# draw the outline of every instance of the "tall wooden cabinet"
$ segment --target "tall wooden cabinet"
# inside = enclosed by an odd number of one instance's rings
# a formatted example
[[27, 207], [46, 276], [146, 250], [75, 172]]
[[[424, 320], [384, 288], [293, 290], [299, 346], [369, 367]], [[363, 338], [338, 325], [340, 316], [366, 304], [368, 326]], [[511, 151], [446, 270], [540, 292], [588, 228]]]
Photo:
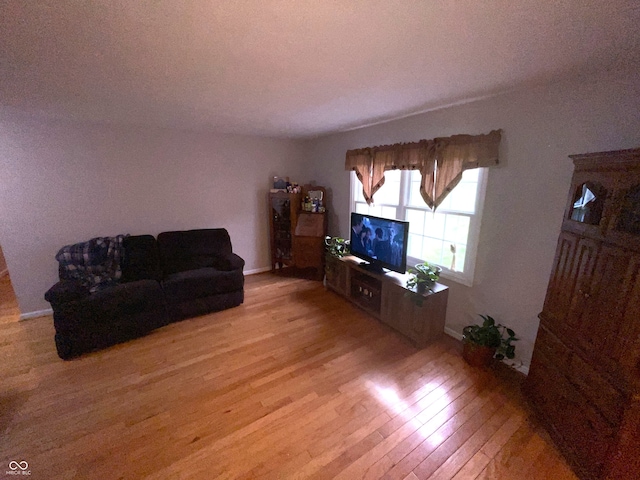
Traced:
[[301, 202], [301, 194], [297, 194], [284, 192], [270, 192], [269, 199], [270, 241], [272, 270], [278, 268], [282, 268], [294, 265], [293, 246], [293, 236], [296, 225]]
[[629, 150], [572, 156], [575, 168], [556, 253], [530, 369], [525, 388], [532, 403], [551, 434], [582, 478], [640, 479], [640, 149]]
[[309, 211], [302, 210], [302, 200], [309, 191], [323, 192], [323, 196], [326, 202], [326, 190], [322, 187], [313, 187], [305, 184], [302, 193], [273, 192], [269, 194], [270, 228], [271, 262], [273, 271], [287, 268], [298, 269], [314, 268], [315, 272], [315, 277], [321, 280], [324, 274], [324, 238], [327, 233], [327, 212]]

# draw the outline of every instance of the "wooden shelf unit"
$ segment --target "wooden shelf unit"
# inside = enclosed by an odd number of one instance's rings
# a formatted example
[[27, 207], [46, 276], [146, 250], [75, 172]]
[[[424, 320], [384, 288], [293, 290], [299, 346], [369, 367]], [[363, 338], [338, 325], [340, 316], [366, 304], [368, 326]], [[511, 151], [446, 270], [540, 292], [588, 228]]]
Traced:
[[432, 292], [423, 295], [423, 304], [419, 306], [407, 296], [406, 282], [410, 275], [391, 272], [380, 274], [371, 272], [360, 266], [360, 260], [353, 256], [337, 257], [326, 255], [326, 286], [349, 300], [377, 319], [406, 336], [417, 346], [422, 347], [441, 336], [444, 332], [448, 294], [448, 287], [437, 283]]
[[302, 193], [269, 192], [270, 232], [271, 257], [272, 271], [288, 268], [292, 271], [310, 268], [315, 269], [314, 278], [322, 280], [324, 273], [324, 241], [327, 231], [327, 212], [308, 212], [301, 209], [302, 200], [309, 190], [318, 190], [323, 192], [326, 202], [326, 193], [324, 187], [312, 187], [305, 184]]
[[301, 200], [301, 194], [282, 192], [269, 192], [269, 213], [271, 257], [272, 270], [280, 269], [285, 267], [294, 265], [293, 235], [297, 221]]

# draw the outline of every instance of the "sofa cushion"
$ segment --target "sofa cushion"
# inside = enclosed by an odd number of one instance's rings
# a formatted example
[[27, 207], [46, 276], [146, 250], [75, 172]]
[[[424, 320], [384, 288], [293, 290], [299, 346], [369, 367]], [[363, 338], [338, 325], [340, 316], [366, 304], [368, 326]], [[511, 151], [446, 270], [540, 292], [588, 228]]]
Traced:
[[54, 321], [57, 332], [77, 328], [88, 329], [92, 323], [97, 324], [114, 324], [119, 322], [121, 318], [147, 311], [153, 311], [164, 306], [165, 302], [161, 286], [156, 280], [141, 280], [117, 285], [108, 289], [96, 292], [87, 297], [58, 305], [55, 310]]
[[242, 270], [245, 264], [245, 260], [233, 253], [230, 253], [225, 255], [221, 255], [214, 258], [213, 266], [219, 270], [227, 271], [238, 270]]
[[49, 289], [45, 294], [44, 299], [54, 306], [64, 303], [83, 299], [89, 297], [91, 294], [88, 287], [81, 285], [78, 281], [68, 280], [61, 280]]
[[244, 276], [240, 270], [226, 271], [221, 271], [214, 268], [200, 268], [198, 269], [175, 273], [166, 276], [163, 282], [163, 287], [166, 297], [168, 303], [176, 303], [199, 298], [242, 290], [244, 283]]
[[129, 236], [124, 239], [124, 256], [122, 264], [122, 276], [121, 281], [124, 283], [147, 279], [161, 280], [162, 274], [160, 267], [159, 252], [156, 239], [151, 235], [140, 235], [138, 236]]
[[170, 317], [172, 321], [203, 315], [213, 312], [237, 306], [243, 303], [244, 298], [244, 294], [243, 290], [233, 292], [215, 295], [199, 298], [194, 298], [183, 302], [171, 303], [167, 305]]
[[217, 229], [204, 229], [184, 231], [163, 232], [158, 235], [158, 243], [164, 276], [195, 269], [218, 267], [218, 257], [227, 255], [232, 253], [231, 241], [227, 230], [223, 228]]

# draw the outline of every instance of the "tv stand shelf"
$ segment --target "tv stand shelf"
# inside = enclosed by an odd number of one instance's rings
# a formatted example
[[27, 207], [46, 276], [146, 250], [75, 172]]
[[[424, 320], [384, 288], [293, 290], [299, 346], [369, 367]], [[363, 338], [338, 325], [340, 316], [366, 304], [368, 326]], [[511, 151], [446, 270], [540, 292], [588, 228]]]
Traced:
[[421, 347], [441, 336], [444, 331], [448, 293], [448, 287], [437, 283], [432, 291], [423, 295], [423, 302], [420, 307], [406, 295], [407, 290], [405, 286], [409, 275], [389, 272], [383, 274], [372, 272], [360, 264], [360, 260], [354, 256], [336, 257], [327, 254], [326, 263], [326, 286], [349, 300], [376, 318], [404, 335]]

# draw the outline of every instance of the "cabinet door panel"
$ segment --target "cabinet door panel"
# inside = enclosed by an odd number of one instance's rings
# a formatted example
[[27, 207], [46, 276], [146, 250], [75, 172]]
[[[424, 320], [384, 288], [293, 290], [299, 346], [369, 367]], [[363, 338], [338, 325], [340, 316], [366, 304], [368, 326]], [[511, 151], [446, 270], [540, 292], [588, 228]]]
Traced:
[[573, 289], [575, 282], [573, 276], [575, 253], [579, 238], [575, 235], [568, 233], [562, 233], [559, 238], [554, 265], [549, 284], [544, 306], [544, 311], [557, 321], [563, 321], [570, 307]]
[[582, 315], [587, 307], [585, 300], [589, 298], [591, 285], [595, 266], [600, 246], [599, 242], [586, 238], [582, 238], [578, 242], [574, 256], [573, 263], [573, 268], [570, 279], [571, 279], [565, 287], [571, 296], [571, 302], [569, 311], [566, 317], [566, 325], [568, 329], [572, 334], [584, 328]]
[[554, 268], [550, 281], [545, 302], [544, 311], [549, 321], [549, 327], [558, 334], [566, 335], [580, 327], [580, 319], [584, 306], [585, 289], [590, 284], [594, 269], [596, 256], [599, 249], [599, 242], [585, 238], [580, 238], [571, 233], [564, 232], [560, 235]]
[[[612, 350], [614, 357], [619, 359], [626, 376], [630, 379], [637, 385], [640, 378], [640, 255], [634, 255], [629, 265], [627, 283], [629, 286], [626, 306], [623, 321], [622, 337]], [[636, 386], [634, 390], [640, 390], [640, 387]]]
[[632, 353], [627, 349], [629, 341], [638, 335], [638, 324], [640, 317], [628, 322], [628, 310], [637, 310], [637, 286], [640, 273], [640, 257], [615, 247], [603, 246], [600, 253], [591, 285], [584, 287], [587, 292], [580, 318], [580, 333], [581, 347], [597, 358], [613, 374], [619, 373], [619, 367], [629, 361], [624, 358]]
[[381, 320], [414, 341], [417, 345], [422, 346], [440, 336], [444, 330], [444, 323], [448, 294], [448, 290], [440, 291], [435, 294], [430, 294], [425, 297], [421, 306], [416, 305], [406, 293], [406, 289], [396, 285], [389, 285], [385, 290], [382, 301]]
[[612, 224], [607, 236], [611, 241], [625, 248], [640, 251], [640, 183], [637, 176], [627, 175], [620, 183], [614, 199], [616, 207]]
[[341, 261], [331, 255], [326, 255], [326, 280], [328, 286], [344, 296], [348, 296], [349, 288], [349, 284], [348, 280], [349, 276], [349, 268]]
[[527, 379], [527, 390], [540, 411], [545, 422], [551, 427], [552, 431], [565, 449], [569, 450], [577, 462], [584, 467], [596, 477], [603, 467], [613, 439], [614, 433], [613, 428], [597, 410], [592, 407], [553, 364], [542, 355], [534, 353], [535, 359]]
[[620, 210], [615, 226], [615, 230], [640, 237], [640, 184], [636, 184], [628, 187], [622, 186], [619, 196]]

